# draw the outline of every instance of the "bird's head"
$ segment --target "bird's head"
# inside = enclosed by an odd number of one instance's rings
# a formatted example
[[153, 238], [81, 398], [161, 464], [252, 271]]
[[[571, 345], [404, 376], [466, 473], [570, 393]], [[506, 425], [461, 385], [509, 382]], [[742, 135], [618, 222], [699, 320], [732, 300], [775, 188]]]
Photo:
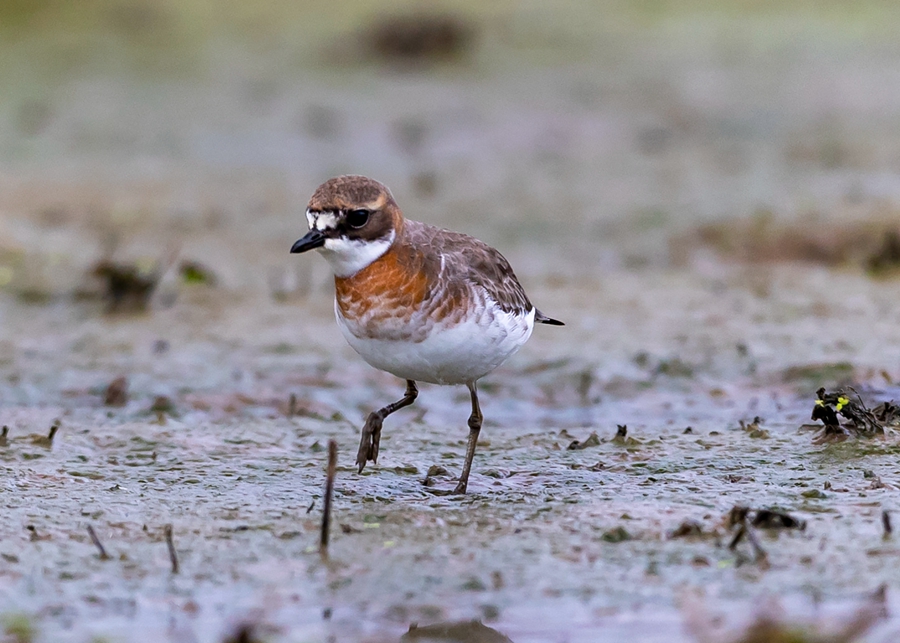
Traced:
[[292, 245], [291, 253], [300, 253], [317, 248], [330, 264], [336, 276], [341, 277], [351, 276], [377, 259], [389, 249], [402, 225], [403, 217], [388, 188], [375, 180], [359, 175], [346, 175], [330, 179], [318, 187], [310, 199], [306, 213], [310, 231]]

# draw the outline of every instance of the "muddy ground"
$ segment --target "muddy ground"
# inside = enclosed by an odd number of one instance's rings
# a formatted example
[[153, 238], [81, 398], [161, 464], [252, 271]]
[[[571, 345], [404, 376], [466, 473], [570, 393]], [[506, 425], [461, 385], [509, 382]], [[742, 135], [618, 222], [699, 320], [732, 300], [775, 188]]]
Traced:
[[[8, 641], [224, 641], [248, 623], [261, 641], [293, 641], [733, 641], [761, 613], [828, 631], [838, 628], [884, 584], [886, 612], [860, 641], [892, 641], [900, 631], [900, 544], [884, 534], [882, 512], [900, 509], [898, 435], [824, 443], [808, 428], [817, 388], [853, 385], [868, 405], [900, 397], [900, 284], [889, 242], [900, 212], [900, 90], [895, 9], [880, 3], [740, 4], [586, 3], [552, 11], [541, 3], [447, 4], [458, 41], [399, 57], [374, 39], [375, 6], [223, 7], [204, 2], [135, 4], [104, 0], [74, 13], [63, 3], [12, 4], [4, 8], [0, 151], [0, 423], [10, 428], [0, 450], [0, 621]], [[319, 182], [341, 171], [369, 174], [389, 184], [408, 216], [475, 234], [503, 250], [539, 308], [568, 325], [539, 328], [523, 351], [481, 384], [485, 424], [467, 497], [442, 496], [463, 463], [467, 391], [423, 385], [417, 404], [387, 420], [378, 464], [358, 475], [352, 465], [365, 413], [401, 395], [403, 383], [369, 368], [345, 345], [333, 321], [329, 274], [321, 258], [286, 253], [304, 229], [304, 201]], [[149, 273], [161, 261], [165, 271], [144, 312], [112, 312], [93, 268], [103, 258]], [[755, 530], [764, 559], [744, 540], [731, 550], [726, 516], [735, 505], [781, 509], [806, 522], [804, 529]], [[328, 440], [340, 448], [329, 559], [317, 553]], [[123, 375], [128, 394], [105, 405], [108, 385]], [[180, 572], [173, 574], [163, 530], [170, 524]], [[92, 526], [110, 558], [101, 559], [86, 527]], [[684, 521], [696, 521], [700, 534], [678, 535]]]

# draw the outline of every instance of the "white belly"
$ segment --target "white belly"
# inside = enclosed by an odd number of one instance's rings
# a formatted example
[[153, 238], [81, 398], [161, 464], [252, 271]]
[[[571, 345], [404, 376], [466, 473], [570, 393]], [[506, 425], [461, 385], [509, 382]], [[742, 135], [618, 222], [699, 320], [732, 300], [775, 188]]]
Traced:
[[355, 335], [336, 305], [335, 310], [338, 325], [350, 346], [372, 366], [405, 379], [438, 384], [460, 384], [474, 382], [499, 366], [521, 348], [531, 335], [534, 325], [535, 309], [522, 316], [495, 309], [492, 315], [481, 315], [477, 322], [473, 317], [451, 326], [435, 324], [423, 341], [380, 339]]

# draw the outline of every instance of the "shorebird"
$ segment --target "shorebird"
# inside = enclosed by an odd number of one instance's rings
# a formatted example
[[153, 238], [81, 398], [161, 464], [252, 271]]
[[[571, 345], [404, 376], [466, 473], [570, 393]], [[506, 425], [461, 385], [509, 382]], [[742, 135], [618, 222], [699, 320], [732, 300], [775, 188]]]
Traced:
[[339, 328], [351, 347], [370, 365], [406, 380], [406, 394], [399, 400], [369, 414], [362, 429], [356, 462], [361, 473], [368, 461], [377, 462], [383, 420], [396, 411], [414, 403], [418, 395], [417, 382], [467, 386], [472, 401], [465, 461], [454, 493], [465, 494], [483, 418], [477, 394], [477, 381], [495, 369], [520, 349], [529, 338], [536, 323], [564, 325], [534, 308], [506, 259], [499, 252], [476, 238], [404, 218], [388, 187], [365, 176], [348, 175], [332, 178], [315, 189], [306, 211], [309, 231], [291, 246], [291, 254], [316, 249], [329, 263], [335, 279], [335, 314]]

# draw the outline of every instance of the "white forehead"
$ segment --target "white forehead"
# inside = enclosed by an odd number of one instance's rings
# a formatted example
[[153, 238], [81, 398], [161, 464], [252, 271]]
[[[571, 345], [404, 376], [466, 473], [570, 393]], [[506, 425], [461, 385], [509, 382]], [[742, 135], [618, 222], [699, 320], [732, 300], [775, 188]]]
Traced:
[[338, 219], [335, 213], [331, 212], [325, 212], [321, 211], [317, 212], [307, 210], [306, 214], [309, 226], [309, 228], [321, 231], [329, 229], [334, 229], [337, 225]]

